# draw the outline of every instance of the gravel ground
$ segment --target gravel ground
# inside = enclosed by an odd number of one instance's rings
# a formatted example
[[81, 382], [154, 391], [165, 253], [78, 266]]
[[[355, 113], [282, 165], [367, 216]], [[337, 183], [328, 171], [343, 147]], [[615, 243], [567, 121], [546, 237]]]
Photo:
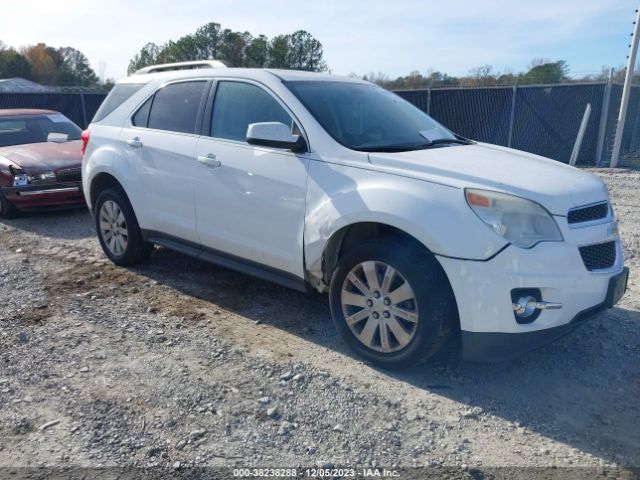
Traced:
[[640, 172], [595, 170], [608, 183], [620, 224], [631, 278], [628, 292], [617, 308], [605, 312], [566, 339], [506, 364], [482, 365], [461, 362], [456, 344], [432, 361], [399, 373], [381, 371], [352, 356], [334, 332], [325, 298], [315, 294], [307, 296], [158, 248], [146, 266], [128, 270], [114, 267], [103, 258], [87, 211], [34, 215], [0, 223], [0, 415], [0, 479], [9, 471], [34, 472], [20, 467], [145, 467], [144, 472], [181, 472], [192, 467], [417, 467], [446, 468], [451, 477], [498, 478], [495, 467], [515, 467], [520, 477], [541, 467], [579, 476], [637, 478], [640, 465], [640, 298], [637, 272], [640, 254]]

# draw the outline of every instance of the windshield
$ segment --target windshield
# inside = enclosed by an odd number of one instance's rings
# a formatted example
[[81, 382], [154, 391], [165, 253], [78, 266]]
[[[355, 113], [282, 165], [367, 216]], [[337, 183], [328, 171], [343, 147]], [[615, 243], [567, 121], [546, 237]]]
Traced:
[[52, 113], [50, 114], [0, 117], [0, 147], [46, 142], [49, 134], [54, 133], [68, 135], [68, 140], [80, 140], [81, 129], [65, 116], [59, 113]]
[[342, 82], [290, 81], [285, 83], [321, 125], [336, 141], [350, 149], [364, 151], [402, 151], [441, 146], [448, 143], [467, 143], [460, 140], [450, 131], [423, 112], [395, 94], [374, 85], [357, 83]]

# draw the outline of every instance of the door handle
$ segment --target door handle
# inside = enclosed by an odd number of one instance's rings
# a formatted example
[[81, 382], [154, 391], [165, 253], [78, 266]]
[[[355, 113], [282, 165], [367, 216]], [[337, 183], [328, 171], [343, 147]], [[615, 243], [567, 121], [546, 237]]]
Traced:
[[203, 155], [197, 156], [197, 161], [207, 166], [214, 168], [220, 167], [222, 165], [220, 160], [217, 160], [215, 155], [213, 154], [206, 154], [208, 155]]
[[144, 145], [143, 144], [139, 137], [133, 137], [135, 138], [126, 141], [127, 144], [133, 148], [140, 148]]

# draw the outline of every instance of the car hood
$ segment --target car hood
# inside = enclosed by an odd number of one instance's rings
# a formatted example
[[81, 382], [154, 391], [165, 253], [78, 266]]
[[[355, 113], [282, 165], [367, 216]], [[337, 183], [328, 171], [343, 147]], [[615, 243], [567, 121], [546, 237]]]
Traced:
[[559, 162], [517, 150], [479, 143], [474, 145], [446, 147], [395, 153], [371, 153], [368, 160], [376, 166], [390, 172], [462, 188], [481, 188], [495, 190], [513, 194], [538, 202], [555, 215], [565, 215], [570, 208], [609, 199], [607, 188], [603, 181], [597, 176]]
[[21, 168], [27, 173], [32, 174], [68, 168], [80, 167], [82, 162], [81, 147], [82, 142], [78, 140], [74, 140], [63, 143], [48, 142], [0, 147], [0, 157], [3, 157]]

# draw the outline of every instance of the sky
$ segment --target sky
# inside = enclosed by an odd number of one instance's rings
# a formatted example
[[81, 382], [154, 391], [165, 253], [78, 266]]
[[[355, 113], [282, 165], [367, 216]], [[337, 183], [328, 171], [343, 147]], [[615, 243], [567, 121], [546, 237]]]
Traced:
[[271, 36], [305, 29], [323, 43], [326, 63], [334, 74], [382, 72], [393, 78], [414, 71], [427, 72], [432, 69], [458, 76], [466, 74], [474, 67], [490, 63], [499, 72], [518, 72], [526, 69], [533, 58], [568, 61], [573, 77], [601, 71], [602, 67], [624, 66], [638, 2], [627, 0], [448, 0], [323, 0], [311, 2], [302, 0], [25, 0], [0, 0], [0, 40], [8, 45], [16, 47], [44, 42], [55, 47], [71, 46], [85, 53], [95, 71], [103, 78], [119, 78], [125, 76], [129, 61], [140, 48], [150, 41], [160, 44], [193, 32], [201, 25], [214, 21], [226, 28]]

